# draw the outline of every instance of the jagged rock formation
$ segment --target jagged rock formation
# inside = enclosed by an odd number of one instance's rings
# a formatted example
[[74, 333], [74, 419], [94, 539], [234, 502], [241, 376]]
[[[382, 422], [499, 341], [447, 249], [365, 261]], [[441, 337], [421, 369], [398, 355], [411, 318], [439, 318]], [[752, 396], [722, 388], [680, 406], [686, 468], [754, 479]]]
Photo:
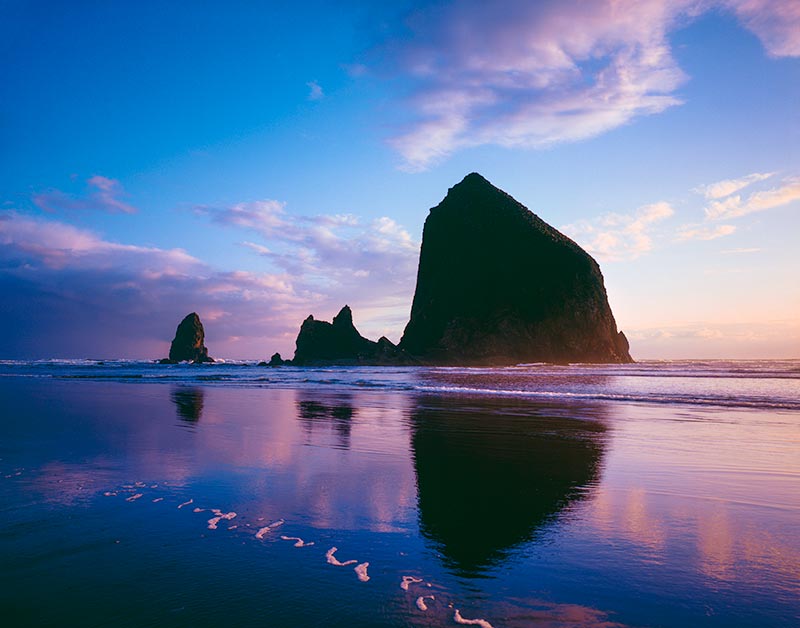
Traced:
[[384, 336], [376, 342], [363, 338], [354, 326], [350, 307], [345, 305], [333, 319], [332, 323], [317, 320], [311, 315], [303, 322], [296, 340], [296, 349], [292, 364], [298, 366], [329, 364], [370, 364], [374, 365], [411, 363], [410, 359]]
[[266, 366], [281, 366], [287, 363], [283, 360], [280, 353], [275, 352], [271, 357], [269, 362]]
[[475, 172], [450, 189], [444, 200], [431, 210], [424, 227], [417, 281], [410, 319], [398, 348], [428, 363], [497, 365], [530, 362], [587, 362], [620, 363], [631, 362], [627, 340], [617, 327], [609, 305], [599, 265], [585, 250]]
[[197, 313], [192, 312], [183, 319], [178, 326], [170, 348], [169, 358], [160, 362], [165, 363], [175, 363], [183, 361], [198, 363], [215, 362], [208, 354], [208, 350], [204, 344], [204, 328]]

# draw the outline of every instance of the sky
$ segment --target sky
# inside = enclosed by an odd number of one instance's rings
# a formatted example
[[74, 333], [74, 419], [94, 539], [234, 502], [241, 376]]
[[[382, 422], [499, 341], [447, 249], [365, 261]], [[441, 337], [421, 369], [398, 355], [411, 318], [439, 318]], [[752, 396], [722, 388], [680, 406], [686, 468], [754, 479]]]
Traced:
[[800, 4], [795, 0], [587, 0], [415, 2], [46, 2], [0, 1], [0, 359], [57, 358], [158, 358], [166, 355], [178, 321], [192, 310], [201, 315], [211, 356], [262, 360], [277, 351], [290, 358], [299, 325], [309, 314], [327, 321], [347, 303], [362, 334], [398, 341], [410, 313], [423, 223], [430, 210], [468, 173], [477, 171], [588, 250], [600, 263], [613, 312], [636, 358], [800, 358]]

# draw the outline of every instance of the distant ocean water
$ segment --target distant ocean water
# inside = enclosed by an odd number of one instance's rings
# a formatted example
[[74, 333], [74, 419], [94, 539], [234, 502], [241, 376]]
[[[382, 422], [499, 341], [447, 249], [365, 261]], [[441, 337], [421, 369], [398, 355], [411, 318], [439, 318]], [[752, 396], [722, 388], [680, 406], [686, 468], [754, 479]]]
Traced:
[[259, 628], [265, 626], [354, 628], [476, 625], [482, 628], [781, 627], [800, 626], [800, 361], [651, 361], [628, 365], [524, 365], [507, 368], [268, 368], [238, 361], [197, 366], [114, 360], [0, 361], [0, 604], [4, 625], [61, 628], [170, 626]]
[[132, 381], [275, 388], [325, 387], [330, 389], [372, 388], [423, 393], [514, 396], [533, 399], [551, 398], [619, 401], [793, 410], [800, 410], [800, 360], [696, 360], [642, 361], [628, 365], [563, 365], [533, 364], [493, 368], [433, 367], [258, 367], [256, 361], [227, 361], [204, 365], [159, 365], [149, 361], [80, 359], [70, 360], [0, 361], [0, 377], [36, 377], [58, 379], [82, 379], [102, 381]]

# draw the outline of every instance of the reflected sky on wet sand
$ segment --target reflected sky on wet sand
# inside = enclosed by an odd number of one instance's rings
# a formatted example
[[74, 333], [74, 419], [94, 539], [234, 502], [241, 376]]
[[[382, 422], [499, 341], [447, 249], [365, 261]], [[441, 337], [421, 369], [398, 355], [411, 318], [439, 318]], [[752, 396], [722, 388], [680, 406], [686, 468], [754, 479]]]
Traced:
[[[0, 426], [0, 493], [4, 525], [0, 533], [0, 553], [8, 559], [0, 585], [3, 606], [17, 625], [82, 626], [88, 611], [96, 625], [215, 625], [224, 620], [239, 625], [453, 625], [456, 609], [464, 619], [483, 618], [493, 626], [736, 625], [780, 626], [800, 615], [800, 556], [793, 532], [800, 510], [800, 419], [796, 413], [719, 408], [680, 408], [631, 403], [569, 402], [362, 390], [237, 388], [20, 379], [0, 381], [0, 396], [6, 417]], [[356, 560], [354, 565], [332, 566], [324, 556], [334, 546], [339, 561]], [[53, 604], [39, 603], [43, 589]]]

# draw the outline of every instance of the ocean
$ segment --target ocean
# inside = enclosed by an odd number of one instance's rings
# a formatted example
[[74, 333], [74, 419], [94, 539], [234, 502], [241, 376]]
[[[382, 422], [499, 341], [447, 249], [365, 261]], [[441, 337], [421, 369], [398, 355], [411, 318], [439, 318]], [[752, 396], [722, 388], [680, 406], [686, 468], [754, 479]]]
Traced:
[[557, 626], [772, 627], [800, 624], [800, 361], [649, 361], [628, 365], [522, 365], [510, 368], [347, 367], [274, 369], [236, 361], [198, 366], [107, 360], [0, 361], [0, 605], [5, 626], [343, 626]]

